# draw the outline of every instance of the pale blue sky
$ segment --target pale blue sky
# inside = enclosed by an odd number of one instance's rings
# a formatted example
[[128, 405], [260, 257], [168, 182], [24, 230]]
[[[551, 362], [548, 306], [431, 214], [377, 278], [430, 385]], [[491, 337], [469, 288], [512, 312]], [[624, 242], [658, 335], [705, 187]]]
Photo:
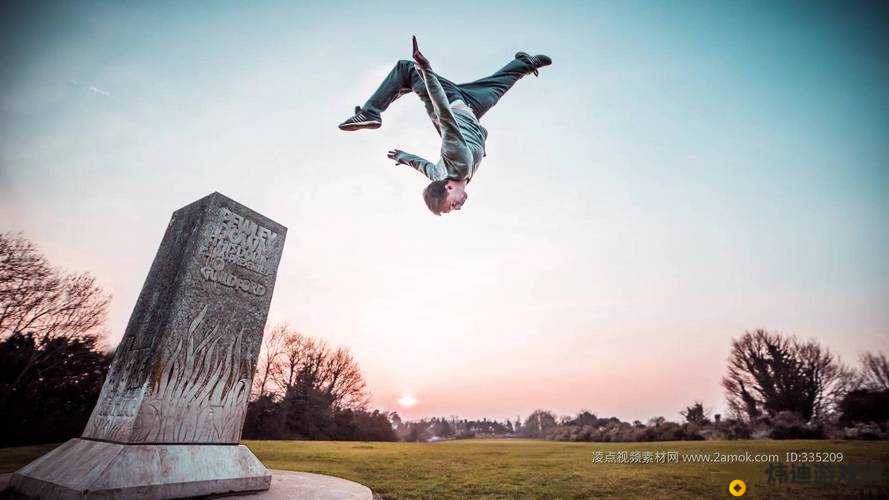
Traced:
[[[0, 230], [22, 230], [63, 267], [92, 271], [115, 296], [108, 330], [119, 340], [171, 212], [215, 189], [290, 227], [270, 321], [288, 319], [303, 332], [351, 347], [367, 375], [376, 405], [416, 415], [513, 416], [544, 406], [563, 414], [583, 408], [628, 419], [669, 416], [694, 399], [718, 410], [725, 406], [719, 385], [731, 337], [760, 326], [819, 339], [850, 362], [863, 350], [889, 350], [889, 8], [862, 2], [413, 2], [407, 7], [385, 2], [51, 2], [2, 5], [0, 96]], [[485, 76], [506, 63], [517, 49], [550, 54], [555, 64], [519, 82], [483, 121], [490, 132], [487, 154], [461, 213], [435, 219], [422, 204], [423, 177], [385, 158], [392, 146], [434, 158], [438, 139], [416, 97], [408, 94], [391, 107], [380, 130], [346, 134], [335, 127], [365, 100], [396, 60], [409, 58], [410, 34], [416, 34], [437, 71], [456, 82]], [[409, 392], [420, 401], [414, 409], [400, 409], [394, 401]]]

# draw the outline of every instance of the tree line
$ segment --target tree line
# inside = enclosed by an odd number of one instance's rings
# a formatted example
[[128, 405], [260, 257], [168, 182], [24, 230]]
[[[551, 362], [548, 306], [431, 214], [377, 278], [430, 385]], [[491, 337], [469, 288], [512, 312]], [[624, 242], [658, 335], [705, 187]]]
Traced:
[[[521, 421], [472, 420], [440, 417], [404, 422], [398, 414], [368, 408], [368, 390], [359, 366], [346, 347], [333, 347], [281, 323], [265, 332], [242, 436], [249, 439], [400, 440], [413, 441], [492, 436], [513, 436], [576, 441], [647, 441], [658, 440], [822, 437], [876, 439], [889, 439], [889, 361], [883, 353], [865, 353], [857, 367], [849, 367], [819, 343], [760, 329], [747, 332], [732, 341], [726, 372], [721, 381], [730, 414], [713, 416], [699, 401], [679, 411], [685, 421], [671, 422], [656, 416], [645, 422], [624, 422], [615, 417], [599, 417], [587, 410], [562, 418], [540, 408]], [[0, 235], [0, 425], [0, 446], [58, 442], [80, 434], [96, 402], [112, 358], [102, 344], [110, 296], [89, 273], [70, 273], [52, 266], [33, 244], [20, 234], [4, 233]]]
[[721, 380], [729, 411], [727, 418], [705, 409], [702, 402], [695, 402], [677, 412], [684, 418], [684, 422], [671, 422], [660, 416], [649, 419], [647, 423], [622, 421], [616, 417], [600, 418], [585, 409], [574, 416], [558, 417], [547, 410], [537, 410], [526, 419], [519, 433], [526, 436], [568, 441], [654, 441], [762, 438], [785, 439], [803, 438], [816, 439], [889, 439], [889, 360], [884, 353], [864, 353], [857, 367], [847, 366], [835, 355], [816, 341], [803, 341], [794, 336], [756, 329], [732, 340], [726, 373]]

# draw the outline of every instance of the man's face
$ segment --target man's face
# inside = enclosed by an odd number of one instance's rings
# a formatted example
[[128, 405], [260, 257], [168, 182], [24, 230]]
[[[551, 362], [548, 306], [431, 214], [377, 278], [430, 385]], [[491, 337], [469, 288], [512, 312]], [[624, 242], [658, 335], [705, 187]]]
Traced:
[[454, 210], [460, 210], [468, 197], [468, 194], [459, 186], [449, 184], [445, 187], [448, 191], [448, 195], [442, 204], [441, 213], [448, 213]]

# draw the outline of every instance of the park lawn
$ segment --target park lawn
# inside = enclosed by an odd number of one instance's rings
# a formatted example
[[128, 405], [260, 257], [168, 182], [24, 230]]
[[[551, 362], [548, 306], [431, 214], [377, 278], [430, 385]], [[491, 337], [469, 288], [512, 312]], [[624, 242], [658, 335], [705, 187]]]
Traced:
[[[729, 497], [727, 486], [732, 479], [743, 479], [747, 485], [745, 498], [858, 497], [866, 495], [889, 496], [886, 475], [881, 487], [852, 487], [838, 481], [833, 484], [768, 484], [767, 464], [720, 463], [700, 464], [687, 463], [621, 464], [593, 463], [594, 452], [673, 451], [680, 453], [778, 453], [783, 461], [785, 451], [843, 452], [846, 464], [889, 464], [889, 442], [793, 440], [783, 441], [764, 440], [642, 443], [571, 443], [518, 439], [474, 439], [433, 443], [325, 442], [288, 441], [245, 441], [267, 467], [333, 475], [363, 483], [384, 498], [527, 498], [532, 497], [557, 498], [611, 497], [632, 498], [655, 497]], [[0, 472], [10, 472], [50, 449], [52, 445], [0, 449]]]

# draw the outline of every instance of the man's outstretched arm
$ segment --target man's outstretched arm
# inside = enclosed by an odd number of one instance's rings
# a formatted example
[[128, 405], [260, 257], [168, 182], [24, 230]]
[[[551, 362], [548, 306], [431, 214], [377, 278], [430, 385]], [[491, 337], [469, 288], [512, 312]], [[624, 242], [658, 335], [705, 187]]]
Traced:
[[422, 78], [424, 82], [432, 104], [438, 118], [442, 135], [444, 136], [446, 129], [453, 134], [455, 133], [461, 137], [457, 124], [450, 107], [448, 98], [436, 75], [432, 70], [429, 61], [419, 50], [417, 41], [415, 36], [412, 37], [413, 49], [413, 57], [416, 64], [415, 66]]
[[401, 164], [408, 165], [424, 175], [432, 181], [439, 180], [445, 177], [446, 173], [442, 171], [442, 167], [423, 158], [397, 149], [394, 149], [388, 152], [388, 158], [395, 160], [397, 164]]
[[447, 176], [460, 179], [468, 177], [469, 167], [472, 160], [468, 153], [466, 143], [451, 109], [448, 98], [435, 73], [431, 70], [431, 66], [428, 60], [419, 50], [415, 35], [412, 39], [413, 45], [413, 57], [416, 63], [416, 68], [423, 79], [434, 110], [438, 116], [439, 128], [442, 139], [442, 145], [441, 152], [443, 160], [447, 160], [448, 168]]

